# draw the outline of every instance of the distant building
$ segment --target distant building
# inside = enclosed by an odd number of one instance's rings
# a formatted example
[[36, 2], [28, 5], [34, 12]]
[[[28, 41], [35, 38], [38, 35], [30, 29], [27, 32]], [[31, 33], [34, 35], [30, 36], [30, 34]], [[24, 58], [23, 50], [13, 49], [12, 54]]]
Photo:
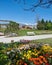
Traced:
[[4, 33], [0, 32], [0, 36], [4, 36]]
[[32, 28], [37, 29], [37, 25], [24, 25], [20, 24], [19, 27], [21, 29], [34, 29]]
[[[19, 24], [19, 29], [34, 29], [32, 28], [37, 29], [37, 25], [25, 25]], [[8, 24], [0, 24], [0, 28], [6, 28]]]
[[6, 28], [9, 22], [9, 20], [0, 20], [0, 28]]
[[[33, 29], [34, 28], [34, 29], [37, 29], [37, 23], [35, 23], [34, 25], [29, 25], [29, 24], [21, 24], [21, 23], [19, 23], [19, 29]], [[8, 22], [11, 22], [9, 20], [0, 20], [0, 22], [2, 22], [2, 23], [0, 23], [0, 28], [6, 28], [8, 24]], [[4, 22], [6, 22], [5, 24]], [[7, 23], [7, 24], [6, 24]]]
[[22, 29], [32, 29], [33, 27], [29, 25], [19, 25], [19, 28]]
[[2, 28], [6, 28], [8, 24], [0, 24], [1, 29]]

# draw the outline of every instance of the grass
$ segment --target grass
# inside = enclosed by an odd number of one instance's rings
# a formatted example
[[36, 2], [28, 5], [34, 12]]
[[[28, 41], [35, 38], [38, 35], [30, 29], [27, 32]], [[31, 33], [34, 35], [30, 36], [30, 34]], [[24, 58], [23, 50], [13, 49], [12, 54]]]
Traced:
[[33, 31], [36, 35], [45, 34], [52, 34], [52, 30], [37, 30], [31, 29], [33, 30], [27, 29], [22, 29], [24, 30], [19, 30], [18, 33], [19, 36], [23, 36], [28, 34], [26, 33], [31, 31], [32, 32]]
[[5, 30], [6, 29], [2, 28], [1, 27], [0, 32], [4, 32]]
[[[41, 30], [29, 29], [21, 29], [15, 32], [19, 33], [18, 34], [18, 36], [23, 36], [27, 35], [27, 32], [34, 32], [36, 34], [34, 35], [46, 34], [52, 34], [52, 30]], [[4, 32], [5, 30], [3, 27], [1, 30], [0, 28], [0, 32]]]
[[52, 45], [52, 38], [48, 38], [46, 39], [42, 39], [31, 41], [34, 43], [45, 43], [46, 44], [47, 43], [51, 45]]

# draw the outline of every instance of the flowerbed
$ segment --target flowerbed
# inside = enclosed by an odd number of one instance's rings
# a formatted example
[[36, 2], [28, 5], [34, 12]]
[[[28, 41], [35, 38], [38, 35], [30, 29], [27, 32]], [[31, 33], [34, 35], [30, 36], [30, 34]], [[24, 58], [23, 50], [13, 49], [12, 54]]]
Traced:
[[[16, 52], [14, 50], [12, 51], [8, 54], [9, 58], [10, 60], [10, 57], [12, 62], [11, 65], [52, 65], [52, 47], [50, 45], [46, 44], [42, 45], [38, 44], [28, 44], [26, 45], [22, 45], [22, 47], [19, 47]], [[13, 63], [13, 61], [14, 61], [14, 62]]]
[[[20, 45], [18, 44], [19, 46], [16, 45], [15, 47], [9, 47], [7, 49], [1, 50], [1, 53], [0, 53], [0, 60], [2, 60], [3, 61], [3, 59], [7, 61], [7, 64], [6, 65], [52, 65], [52, 46], [48, 44], [36, 44], [34, 43], [34, 44], [20, 44]], [[5, 64], [1, 64], [1, 65], [5, 65]], [[17, 47], [15, 48], [15, 47]]]

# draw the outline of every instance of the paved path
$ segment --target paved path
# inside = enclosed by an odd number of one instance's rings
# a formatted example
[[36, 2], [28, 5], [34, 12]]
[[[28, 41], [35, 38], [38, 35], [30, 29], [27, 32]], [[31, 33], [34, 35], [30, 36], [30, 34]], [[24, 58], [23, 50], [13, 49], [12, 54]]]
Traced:
[[14, 43], [15, 42], [25, 39], [23, 40], [32, 40], [43, 39], [48, 38], [52, 38], [52, 34], [47, 34], [43, 35], [39, 35], [31, 36], [26, 36], [14, 37], [7, 37], [7, 38], [4, 36], [0, 36], [0, 42], [6, 43], [10, 43], [12, 39], [13, 41], [14, 39]]

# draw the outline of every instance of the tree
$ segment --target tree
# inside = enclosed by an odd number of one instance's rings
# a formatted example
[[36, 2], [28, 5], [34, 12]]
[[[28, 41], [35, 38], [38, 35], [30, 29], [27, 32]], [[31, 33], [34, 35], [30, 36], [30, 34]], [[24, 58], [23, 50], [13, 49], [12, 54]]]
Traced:
[[44, 19], [42, 19], [41, 22], [43, 25], [45, 23]]
[[47, 23], [48, 25], [48, 21], [46, 19], [45, 24], [45, 30], [48, 30]]
[[41, 24], [42, 28], [43, 31], [45, 28], [45, 22], [43, 18], [41, 21], [42, 26]]
[[6, 33], [13, 32], [14, 33], [15, 32], [16, 33], [17, 32], [19, 28], [19, 24], [15, 22], [11, 21], [10, 22], [7, 27], [5, 31]]
[[38, 21], [37, 28], [37, 29], [42, 30], [52, 30], [52, 24], [51, 20], [47, 21], [48, 20], [44, 21], [44, 19], [40, 20], [42, 21]]
[[47, 24], [47, 28], [48, 30], [52, 30], [52, 22], [50, 20]]
[[45, 28], [45, 22], [43, 18], [41, 21], [38, 21], [37, 28], [40, 30], [44, 30]]
[[38, 31], [39, 30], [42, 30], [42, 25], [41, 21], [38, 21], [37, 26]]
[[[52, 0], [37, 0], [37, 3], [36, 0], [30, 0], [34, 2], [35, 3], [30, 2], [33, 4], [29, 6], [31, 7], [30, 8], [26, 8], [23, 10], [27, 10], [36, 11], [34, 10], [38, 7], [49, 8], [50, 8], [52, 4]], [[23, 1], [25, 5], [27, 0], [13, 0], [19, 3], [21, 3], [21, 1]]]

